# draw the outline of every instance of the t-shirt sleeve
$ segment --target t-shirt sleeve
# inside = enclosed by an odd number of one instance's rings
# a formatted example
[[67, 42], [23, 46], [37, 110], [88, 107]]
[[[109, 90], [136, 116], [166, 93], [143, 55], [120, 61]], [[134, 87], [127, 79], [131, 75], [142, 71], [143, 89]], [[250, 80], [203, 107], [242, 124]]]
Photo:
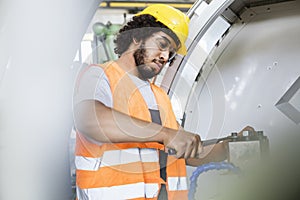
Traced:
[[77, 85], [74, 92], [74, 104], [76, 104], [82, 101], [87, 100], [96, 100], [101, 102], [108, 107], [112, 107], [112, 96], [109, 81], [102, 68], [97, 66], [94, 66], [90, 67], [80, 75], [78, 76]]

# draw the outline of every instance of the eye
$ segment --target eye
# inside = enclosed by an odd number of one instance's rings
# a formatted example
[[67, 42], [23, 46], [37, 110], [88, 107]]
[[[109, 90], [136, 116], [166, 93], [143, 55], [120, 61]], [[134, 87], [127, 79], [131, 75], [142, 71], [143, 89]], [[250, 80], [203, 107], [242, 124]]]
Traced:
[[162, 50], [167, 50], [169, 46], [169, 44], [165, 41], [159, 41], [159, 46], [161, 49]]

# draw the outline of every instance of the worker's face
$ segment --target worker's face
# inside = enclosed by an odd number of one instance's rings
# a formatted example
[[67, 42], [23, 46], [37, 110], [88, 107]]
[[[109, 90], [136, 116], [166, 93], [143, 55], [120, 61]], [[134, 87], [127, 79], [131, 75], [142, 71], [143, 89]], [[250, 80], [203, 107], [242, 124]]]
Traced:
[[159, 32], [154, 34], [140, 45], [140, 48], [135, 51], [134, 56], [137, 68], [139, 72], [140, 78], [145, 80], [150, 79], [159, 74], [167, 62], [175, 56], [177, 47], [173, 39], [168, 35], [163, 32]]

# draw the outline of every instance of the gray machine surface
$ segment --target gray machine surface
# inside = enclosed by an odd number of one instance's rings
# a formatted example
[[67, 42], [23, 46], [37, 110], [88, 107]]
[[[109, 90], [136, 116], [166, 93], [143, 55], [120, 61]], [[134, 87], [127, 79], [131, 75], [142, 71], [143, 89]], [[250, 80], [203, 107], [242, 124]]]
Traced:
[[[297, 23], [300, 19], [300, 7], [299, 1], [291, 1], [248, 8], [232, 23], [225, 20], [228, 24], [215, 41], [207, 39], [205, 33], [209, 33], [220, 18], [225, 19], [221, 12], [211, 21], [207, 20], [206, 24], [211, 23], [210, 27], [202, 28], [196, 18], [201, 18], [211, 4], [218, 1], [212, 1], [205, 9], [198, 11], [198, 17], [195, 13], [191, 19], [191, 29], [201, 31], [195, 34], [191, 33], [191, 42], [189, 55], [182, 62], [170, 90], [173, 98], [178, 100], [182, 110], [178, 114], [179, 119], [185, 119], [184, 125], [186, 129], [199, 133], [205, 139], [224, 136], [234, 131], [238, 131], [248, 124], [259, 130], [263, 130], [274, 145], [280, 143], [280, 138], [300, 133], [299, 121], [300, 113], [300, 84], [300, 68], [297, 61], [300, 50], [300, 27]], [[206, 50], [204, 43], [208, 46], [210, 41], [214, 42], [211, 49]], [[217, 11], [226, 3], [231, 1], [220, 1]], [[182, 92], [179, 88], [191, 88]], [[229, 9], [227, 6], [223, 10]]]
[[[299, 65], [300, 41], [300, 1], [249, 1], [247, 6], [246, 1], [215, 0], [211, 1], [198, 1], [189, 13], [191, 17], [191, 30], [187, 44], [189, 48], [188, 55], [180, 60], [176, 72], [168, 69], [161, 80], [161, 85], [168, 91], [171, 96], [177, 118], [187, 130], [200, 134], [203, 140], [224, 137], [233, 132], [240, 131], [244, 126], [251, 125], [257, 130], [263, 130], [265, 135], [269, 138], [270, 156], [276, 160], [279, 149], [284, 152], [288, 141], [298, 140], [300, 132], [300, 69]], [[230, 156], [232, 161], [240, 165], [249, 167], [253, 162], [261, 159], [257, 141], [230, 142]], [[218, 194], [228, 179], [224, 177], [222, 185], [222, 177], [219, 172], [212, 172], [199, 178], [198, 199], [222, 199]], [[239, 159], [251, 150], [252, 159]], [[290, 164], [297, 162], [298, 158], [290, 157]], [[196, 168], [189, 167], [188, 172], [190, 176]], [[294, 150], [299, 152], [299, 148]]]

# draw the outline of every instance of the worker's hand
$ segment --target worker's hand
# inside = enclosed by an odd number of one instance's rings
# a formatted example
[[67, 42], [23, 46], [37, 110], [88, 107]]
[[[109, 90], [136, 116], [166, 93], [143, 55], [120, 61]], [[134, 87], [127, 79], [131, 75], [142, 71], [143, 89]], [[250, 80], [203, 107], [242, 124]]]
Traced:
[[257, 133], [254, 128], [250, 126], [248, 126], [244, 127], [238, 134], [238, 137], [242, 137], [243, 135], [243, 131], [249, 131], [253, 133], [255, 135], [257, 135]]
[[199, 135], [195, 134], [185, 131], [181, 128], [176, 132], [168, 134], [164, 141], [164, 145], [168, 148], [174, 149], [176, 153], [175, 157], [182, 158], [186, 158], [184, 159], [190, 158], [194, 158], [198, 156], [202, 152], [202, 148], [201, 139]]

